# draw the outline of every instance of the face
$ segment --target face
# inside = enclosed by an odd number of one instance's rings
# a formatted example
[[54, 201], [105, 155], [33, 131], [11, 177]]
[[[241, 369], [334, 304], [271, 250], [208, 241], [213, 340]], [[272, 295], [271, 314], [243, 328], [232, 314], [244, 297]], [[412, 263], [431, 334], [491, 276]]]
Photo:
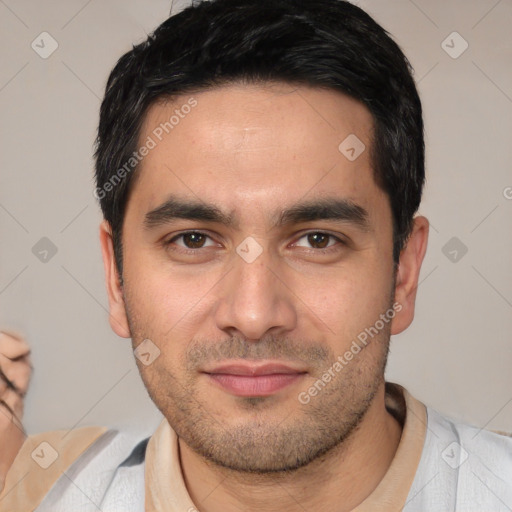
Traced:
[[[134, 348], [146, 354], [149, 364], [136, 360], [149, 394], [183, 442], [194, 451], [219, 465], [241, 471], [264, 472], [291, 470], [302, 467], [345, 440], [363, 418], [382, 383], [390, 333], [401, 330], [412, 319], [407, 297], [396, 290], [412, 279], [399, 274], [395, 289], [392, 253], [392, 220], [389, 200], [374, 182], [370, 156], [372, 117], [363, 105], [337, 92], [279, 84], [230, 85], [154, 105], [147, 114], [140, 137], [141, 146], [151, 137], [156, 144], [142, 160], [129, 199], [123, 227], [123, 288], [118, 285], [108, 227], [104, 226], [102, 240], [109, 287], [112, 326], [119, 335], [132, 337]], [[162, 131], [162, 127], [179, 110], [171, 128]]]

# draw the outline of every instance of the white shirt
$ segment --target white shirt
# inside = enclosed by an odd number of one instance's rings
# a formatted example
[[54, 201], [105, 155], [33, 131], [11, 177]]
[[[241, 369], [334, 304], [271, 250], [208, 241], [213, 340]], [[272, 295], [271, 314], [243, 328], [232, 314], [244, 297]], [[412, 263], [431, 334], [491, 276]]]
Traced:
[[[399, 386], [387, 383], [386, 404], [391, 413], [404, 414], [405, 420], [400, 444], [388, 471], [376, 490], [355, 510], [359, 512], [374, 510], [382, 511], [427, 512], [501, 512], [512, 511], [512, 438], [452, 421], [413, 398], [408, 392]], [[179, 461], [177, 437], [165, 418], [153, 436], [142, 438], [133, 433], [108, 430], [97, 439], [60, 477], [36, 508], [36, 512], [138, 512], [162, 510], [169, 512], [196, 512], [201, 506], [192, 502], [184, 483]], [[1, 507], [5, 488], [0, 499], [0, 511], [7, 510]], [[21, 506], [16, 512], [28, 511]], [[21, 464], [17, 457], [15, 464]]]

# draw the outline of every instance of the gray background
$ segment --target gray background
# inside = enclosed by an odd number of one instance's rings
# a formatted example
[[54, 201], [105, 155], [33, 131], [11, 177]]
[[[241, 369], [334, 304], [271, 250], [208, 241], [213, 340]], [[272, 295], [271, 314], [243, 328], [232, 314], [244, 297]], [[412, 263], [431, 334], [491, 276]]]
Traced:
[[[123, 427], [141, 421], [150, 426], [158, 423], [160, 415], [148, 397], [137, 372], [129, 340], [120, 339], [110, 330], [97, 230], [101, 217], [93, 195], [92, 152], [100, 101], [108, 73], [118, 58], [166, 18], [171, 7], [169, 0], [50, 0], [43, 2], [23, 0], [0, 0], [0, 35], [2, 62], [0, 70], [0, 328], [14, 328], [25, 335], [32, 347], [35, 371], [27, 401], [25, 424], [28, 432], [101, 424]], [[512, 2], [491, 0], [453, 1], [370, 0], [358, 2], [395, 37], [413, 64], [425, 110], [428, 182], [421, 211], [431, 222], [430, 242], [422, 273], [415, 322], [406, 332], [393, 338], [387, 379], [404, 384], [417, 398], [447, 414], [482, 427], [512, 431], [512, 269], [512, 143]], [[31, 47], [32, 41], [40, 53], [51, 48], [49, 36], [39, 36], [45, 30], [59, 43], [56, 51], [45, 60]]]

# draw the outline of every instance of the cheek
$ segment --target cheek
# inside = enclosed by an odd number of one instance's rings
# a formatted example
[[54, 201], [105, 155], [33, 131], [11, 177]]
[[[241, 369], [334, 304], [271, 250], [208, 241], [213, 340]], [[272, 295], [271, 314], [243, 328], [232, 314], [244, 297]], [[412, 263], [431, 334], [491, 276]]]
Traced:
[[304, 300], [322, 321], [325, 327], [335, 338], [346, 342], [357, 336], [361, 331], [375, 324], [380, 315], [388, 310], [391, 302], [391, 294], [392, 278], [391, 271], [379, 267], [361, 266], [351, 270], [334, 273], [324, 280], [317, 280], [315, 286], [304, 290], [304, 294], [308, 294], [308, 299]]
[[204, 316], [206, 309], [211, 306], [212, 295], [220, 276], [216, 269], [211, 269], [207, 272], [192, 268], [187, 269], [183, 266], [176, 265], [172, 266], [165, 261], [159, 261], [153, 256], [143, 254], [137, 259], [133, 250], [132, 254], [125, 264], [125, 296], [134, 331], [138, 334], [139, 338], [149, 337], [166, 343], [170, 340], [177, 339], [188, 339], [194, 335], [194, 330], [198, 327], [200, 318]]

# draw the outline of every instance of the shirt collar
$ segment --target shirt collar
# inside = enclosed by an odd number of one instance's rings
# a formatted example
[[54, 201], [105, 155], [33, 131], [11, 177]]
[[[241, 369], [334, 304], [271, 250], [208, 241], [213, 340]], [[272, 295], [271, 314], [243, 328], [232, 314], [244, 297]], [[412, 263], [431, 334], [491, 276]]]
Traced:
[[[377, 510], [381, 512], [402, 510], [406, 502], [422, 453], [426, 434], [427, 422], [426, 406], [411, 396], [402, 386], [386, 382], [386, 408], [403, 426], [400, 443], [390, 466], [384, 477], [374, 491], [353, 512], [368, 512]], [[186, 488], [183, 478], [180, 462], [178, 438], [165, 417], [149, 441], [146, 453], [145, 488], [145, 511], [154, 512], [165, 510], [169, 512], [197, 511]]]

